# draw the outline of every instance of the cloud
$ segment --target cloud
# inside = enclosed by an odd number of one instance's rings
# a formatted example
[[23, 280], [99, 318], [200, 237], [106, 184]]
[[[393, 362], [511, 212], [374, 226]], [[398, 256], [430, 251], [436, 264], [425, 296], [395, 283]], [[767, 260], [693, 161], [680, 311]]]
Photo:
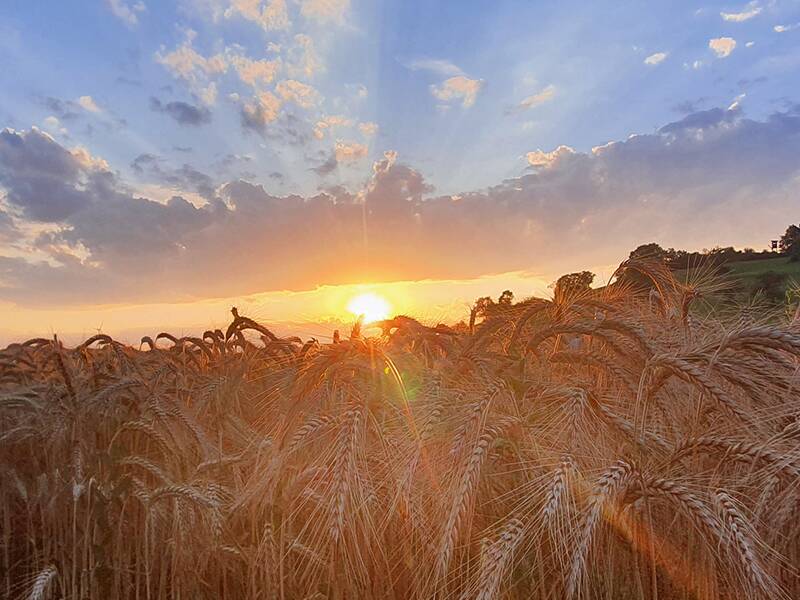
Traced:
[[57, 117], [51, 115], [47, 117], [43, 120], [43, 124], [46, 129], [51, 132], [56, 133], [63, 135], [67, 135], [69, 133], [67, 129], [63, 127], [60, 121]]
[[278, 117], [282, 101], [271, 92], [263, 92], [258, 94], [249, 101], [244, 103], [241, 108], [241, 122], [243, 127], [257, 132], [263, 135], [265, 133], [267, 124], [274, 122]]
[[227, 62], [233, 66], [242, 82], [255, 88], [272, 82], [281, 68], [282, 64], [281, 59], [270, 60], [264, 59], [254, 60], [242, 55], [232, 55]]
[[210, 176], [201, 172], [187, 163], [178, 168], [169, 168], [161, 157], [147, 153], [138, 155], [131, 164], [132, 169], [141, 179], [166, 185], [177, 191], [191, 191], [196, 193], [207, 200], [214, 200], [216, 185]]
[[229, 18], [238, 15], [257, 24], [266, 31], [282, 30], [287, 29], [291, 25], [288, 14], [286, 0], [269, 0], [262, 5], [262, 0], [232, 0], [229, 8], [224, 11], [224, 17]]
[[575, 150], [565, 145], [561, 145], [551, 152], [545, 152], [541, 150], [532, 151], [526, 154], [526, 158], [530, 166], [537, 168], [553, 168], [557, 163], [561, 159], [567, 160], [571, 156], [576, 154]]
[[664, 61], [667, 57], [669, 53], [663, 52], [659, 52], [652, 54], [645, 58], [644, 64], [651, 65], [657, 65]]
[[710, 39], [708, 45], [718, 58], [726, 58], [732, 53], [736, 46], [736, 40], [729, 37], [722, 37]]
[[217, 93], [216, 85], [212, 78], [226, 72], [229, 67], [228, 62], [223, 54], [218, 54], [208, 57], [204, 57], [193, 48], [192, 44], [197, 35], [195, 31], [188, 29], [185, 33], [185, 41], [174, 50], [167, 52], [163, 46], [155, 55], [155, 60], [166, 68], [175, 78], [187, 82], [190, 88], [204, 103], [211, 105], [215, 104]]
[[204, 107], [198, 107], [182, 101], [173, 101], [163, 104], [158, 98], [150, 97], [150, 108], [154, 111], [164, 113], [171, 117], [181, 125], [195, 126], [210, 123], [212, 118], [211, 111]]
[[796, 24], [784, 25], [777, 25], [773, 28], [775, 32], [780, 33], [788, 32], [795, 29], [800, 28], [800, 23], [794, 23]]
[[138, 1], [131, 5], [129, 5], [123, 0], [108, 0], [108, 5], [114, 15], [124, 22], [128, 26], [133, 27], [138, 24], [138, 15], [146, 10], [146, 6], [143, 2]]
[[556, 94], [556, 87], [550, 83], [549, 85], [539, 92], [524, 99], [519, 103], [517, 108], [523, 110], [528, 110], [534, 108], [552, 100]]
[[276, 86], [276, 93], [285, 101], [294, 103], [302, 108], [308, 109], [314, 107], [320, 103], [322, 99], [320, 95], [314, 87], [292, 79], [279, 82]]
[[345, 15], [349, 8], [350, 4], [350, 0], [300, 0], [300, 13], [303, 17], [325, 23], [331, 22], [341, 24], [344, 22]]
[[315, 138], [319, 140], [324, 139], [327, 132], [337, 127], [347, 127], [352, 125], [353, 121], [342, 115], [329, 115], [318, 120], [314, 127], [313, 133]]
[[756, 16], [762, 12], [762, 8], [758, 4], [758, 2], [750, 2], [745, 9], [735, 13], [719, 12], [723, 20], [733, 22], [744, 22]]
[[361, 122], [358, 126], [360, 132], [366, 137], [371, 137], [375, 135], [378, 131], [379, 127], [376, 123], [372, 122]]
[[309, 79], [315, 76], [319, 72], [323, 70], [323, 65], [316, 51], [314, 42], [312, 38], [305, 34], [296, 34], [293, 39], [293, 44], [287, 49], [287, 70], [289, 75], [293, 77]]
[[92, 189], [101, 185], [105, 172], [101, 169], [89, 167], [83, 157], [66, 149], [45, 132], [33, 127], [28, 133], [7, 129], [0, 131], [0, 185], [5, 188], [7, 203], [21, 211], [23, 216], [34, 221], [51, 222], [63, 220], [91, 203]]
[[464, 75], [463, 70], [450, 61], [445, 59], [420, 58], [405, 63], [406, 67], [413, 71], [423, 70], [432, 72], [444, 76], [451, 76]]
[[338, 163], [351, 163], [356, 162], [367, 156], [368, 152], [367, 146], [363, 144], [355, 142], [346, 142], [340, 140], [336, 142], [334, 149], [334, 155]]
[[333, 172], [338, 168], [338, 162], [336, 158], [335, 153], [332, 151], [328, 157], [324, 162], [317, 166], [309, 169], [314, 172], [319, 176], [324, 177]]
[[96, 113], [102, 112], [100, 108], [91, 96], [86, 95], [79, 97], [77, 103], [85, 110], [89, 112]]
[[[350, 190], [335, 186], [310, 197], [271, 195], [261, 186], [236, 180], [220, 185], [187, 164], [174, 168], [165, 160], [153, 155], [137, 157], [137, 176], [177, 188], [175, 195], [158, 202], [134, 193], [102, 159], [82, 149], [69, 149], [38, 129], [23, 131], [4, 130], [0, 136], [0, 187], [6, 191], [6, 207], [23, 223], [46, 222], [48, 231], [15, 242], [17, 248], [30, 244], [31, 255], [0, 257], [0, 301], [63, 305], [84, 303], [187, 300], [218, 295], [221, 288], [230, 296], [279, 289], [308, 289], [324, 284], [433, 278], [462, 278], [535, 268], [554, 272], [614, 262], [640, 243], [655, 241], [688, 248], [769, 240], [784, 229], [800, 191], [800, 106], [760, 120], [749, 119], [738, 109], [715, 108], [690, 114], [651, 133], [636, 135], [582, 152], [565, 146], [529, 152], [524, 173], [479, 190], [439, 196], [419, 172], [390, 151], [376, 162], [364, 187]], [[366, 150], [353, 142], [340, 141], [327, 163], [334, 170], [339, 160], [362, 160]], [[207, 201], [200, 206], [185, 198], [201, 188]], [[463, 260], [464, 243], [469, 243], [470, 261]], [[147, 284], [169, 280], [169, 286]]]
[[441, 85], [431, 85], [430, 88], [431, 93], [434, 97], [443, 102], [449, 102], [455, 100], [461, 100], [462, 107], [468, 108], [474, 105], [478, 94], [484, 85], [484, 81], [477, 79], [471, 79], [465, 76], [460, 75], [446, 79]]
[[63, 100], [52, 97], [45, 97], [43, 98], [37, 98], [36, 101], [42, 105], [61, 120], [66, 121], [76, 119], [80, 116], [80, 106], [74, 102], [67, 100]]

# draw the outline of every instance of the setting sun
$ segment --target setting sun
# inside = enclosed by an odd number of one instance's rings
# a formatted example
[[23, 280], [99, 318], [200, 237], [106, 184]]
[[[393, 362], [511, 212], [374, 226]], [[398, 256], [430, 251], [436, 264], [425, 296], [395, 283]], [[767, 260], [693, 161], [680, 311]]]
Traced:
[[347, 306], [347, 310], [356, 316], [363, 315], [365, 324], [390, 317], [391, 307], [388, 301], [384, 298], [372, 292], [360, 294], [351, 299]]

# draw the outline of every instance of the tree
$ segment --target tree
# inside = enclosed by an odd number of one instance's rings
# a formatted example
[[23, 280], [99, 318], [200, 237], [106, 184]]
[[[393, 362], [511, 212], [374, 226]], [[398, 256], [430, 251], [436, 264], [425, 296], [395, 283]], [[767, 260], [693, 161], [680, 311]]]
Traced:
[[647, 259], [664, 260], [668, 254], [658, 243], [647, 243], [649, 244], [640, 245], [629, 254], [629, 259]]
[[492, 298], [487, 296], [479, 298], [476, 300], [470, 312], [469, 327], [470, 333], [474, 333], [475, 322], [478, 316], [485, 317], [494, 304]]
[[499, 297], [497, 303], [500, 305], [510, 305], [513, 303], [514, 295], [512, 291], [508, 290], [504, 290]]
[[553, 284], [555, 297], [560, 298], [568, 296], [573, 296], [589, 290], [595, 277], [594, 273], [587, 271], [583, 271], [563, 275]]
[[800, 227], [792, 224], [787, 229], [784, 235], [780, 239], [779, 246], [782, 253], [787, 254], [792, 262], [800, 261]]

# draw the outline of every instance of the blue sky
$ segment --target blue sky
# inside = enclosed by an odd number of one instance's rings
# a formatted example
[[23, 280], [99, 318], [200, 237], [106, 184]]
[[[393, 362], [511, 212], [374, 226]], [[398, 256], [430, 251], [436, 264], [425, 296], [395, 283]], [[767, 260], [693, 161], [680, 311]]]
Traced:
[[[486, 186], [524, 172], [526, 152], [565, 144], [581, 151], [635, 133], [650, 132], [692, 110], [727, 105], [746, 92], [742, 105], [750, 118], [762, 117], [793, 102], [798, 82], [798, 31], [775, 32], [773, 27], [800, 21], [800, 6], [796, 1], [770, 4], [613, 2], [603, 3], [498, 2], [489, 9], [485, 2], [331, 2], [328, 18], [302, 17], [298, 3], [287, 2], [287, 26], [269, 30], [219, 0], [150, 3], [137, 12], [132, 1], [72, 3], [8, 2], [0, 13], [4, 40], [0, 114], [6, 127], [27, 128], [55, 115], [41, 100], [50, 97], [68, 101], [89, 95], [103, 111], [100, 115], [82, 114], [72, 122], [62, 122], [71, 143], [84, 145], [133, 180], [130, 164], [140, 153], [153, 153], [177, 165], [189, 160], [198, 170], [218, 169], [221, 177], [238, 176], [242, 165], [223, 170], [217, 165], [226, 154], [251, 155], [253, 179], [280, 193], [311, 193], [322, 185], [362, 182], [364, 165], [345, 168], [322, 181], [307, 171], [309, 161], [321, 162], [319, 152], [332, 152], [332, 139], [370, 145], [365, 164], [390, 148], [418, 169], [444, 194]], [[297, 148], [279, 138], [242, 132], [238, 105], [227, 97], [234, 92], [242, 97], [288, 78], [285, 66], [268, 85], [248, 86], [229, 70], [195, 85], [173, 73], [156, 59], [182, 47], [189, 29], [197, 33], [189, 46], [205, 58], [239, 45], [238, 55], [254, 60], [284, 60], [297, 34], [309, 36], [317, 62], [307, 73], [294, 73], [296, 80], [312, 85], [323, 99], [310, 109], [284, 108], [311, 127], [316, 118], [341, 114], [354, 124]], [[218, 89], [209, 124], [194, 127], [182, 125], [148, 107], [151, 98], [202, 106], [198, 90], [213, 82]], [[430, 89], [461, 73], [481, 85], [472, 105], [465, 108], [462, 95], [444, 103], [433, 96]], [[708, 47], [711, 38], [733, 38], [737, 45], [728, 57], [720, 58]], [[516, 108], [521, 100], [552, 89], [552, 98], [526, 110]], [[359, 122], [377, 123], [379, 133], [369, 141], [356, 129]], [[744, 21], [725, 20], [719, 13], [745, 14], [758, 12]], [[647, 65], [644, 58], [662, 52], [668, 56], [659, 64]], [[285, 176], [281, 183], [267, 177], [266, 168]], [[131, 16], [117, 16], [114, 6], [126, 8]], [[282, 46], [279, 52], [266, 50], [269, 42]]]
[[[190, 301], [224, 294], [200, 281], [207, 275], [235, 294], [373, 281], [461, 279], [524, 271], [550, 278], [567, 269], [602, 266], [623, 258], [634, 244], [656, 240], [667, 246], [763, 245], [796, 218], [800, 139], [800, 1], [744, 2], [365, 2], [358, 0], [103, 0], [63, 3], [9, 1], [0, 6], [0, 131], [0, 247], [0, 302], [71, 306], [95, 302]], [[175, 284], [143, 295], [138, 284], [145, 269]], [[246, 254], [258, 261], [260, 274], [233, 267]]]

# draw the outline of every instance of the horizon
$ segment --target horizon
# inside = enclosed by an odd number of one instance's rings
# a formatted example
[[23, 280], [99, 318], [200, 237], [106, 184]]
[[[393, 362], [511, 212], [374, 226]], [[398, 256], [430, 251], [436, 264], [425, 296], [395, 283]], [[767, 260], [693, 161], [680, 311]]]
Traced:
[[511, 289], [518, 297], [547, 294], [547, 286], [564, 273], [586, 269], [605, 279], [633, 247], [650, 242], [691, 250], [719, 246], [764, 248], [792, 222], [800, 190], [800, 6], [790, 2], [627, 4], [609, 7], [506, 2], [488, 14], [479, 3], [438, 4], [336, 0], [180, 0], [173, 3], [111, 0], [74, 6], [9, 5], [0, 13], [0, 174], [0, 341], [63, 332], [67, 338], [102, 331], [127, 340], [135, 330], [192, 330], [225, 322], [231, 305], [243, 305], [274, 326], [329, 332], [329, 322], [347, 323], [353, 294], [371, 292], [385, 296], [392, 310], [432, 322], [457, 320], [474, 298]]

